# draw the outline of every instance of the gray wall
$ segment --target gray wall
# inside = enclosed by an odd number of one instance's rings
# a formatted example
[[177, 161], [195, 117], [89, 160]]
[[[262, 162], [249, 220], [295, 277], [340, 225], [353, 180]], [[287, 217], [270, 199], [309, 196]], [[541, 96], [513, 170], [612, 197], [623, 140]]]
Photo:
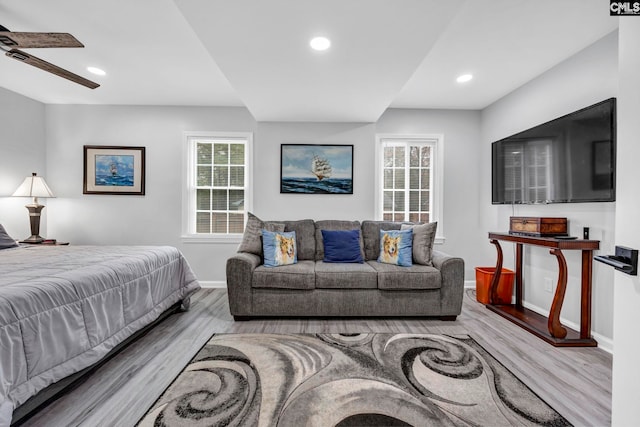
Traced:
[[[464, 215], [467, 194], [472, 194], [472, 204], [477, 203], [475, 191], [468, 187], [475, 185], [475, 172], [469, 177], [468, 172], [479, 168], [474, 150], [478, 147], [479, 112], [463, 111], [441, 111], [389, 110], [377, 124], [355, 123], [256, 123], [245, 108], [229, 108], [124, 106], [47, 105], [46, 120], [48, 182], [60, 197], [50, 201], [49, 236], [77, 244], [166, 244], [176, 246], [183, 252], [202, 281], [223, 283], [225, 279], [225, 261], [236, 249], [238, 243], [184, 243], [181, 238], [183, 151], [183, 131], [241, 131], [254, 133], [254, 193], [253, 213], [265, 219], [331, 218], [350, 219], [372, 219], [375, 212], [374, 166], [376, 133], [440, 133], [445, 135], [445, 244], [441, 249], [454, 253], [473, 258], [475, 251], [465, 243], [467, 231], [478, 232]], [[354, 195], [309, 195], [279, 194], [280, 147], [282, 143], [354, 144]], [[146, 196], [82, 195], [82, 148], [84, 144], [146, 146]]]
[[[24, 205], [32, 201], [27, 198], [9, 197], [15, 191], [25, 178], [35, 172], [47, 179], [45, 164], [46, 153], [45, 136], [45, 106], [41, 103], [17, 94], [0, 87], [0, 157], [0, 222], [5, 228], [9, 235], [17, 239], [23, 239], [31, 236], [28, 213]], [[41, 234], [46, 233], [46, 217], [49, 209], [45, 208], [42, 212], [43, 218], [41, 222]], [[50, 200], [39, 199], [41, 204], [47, 205]]]
[[[482, 112], [482, 150], [479, 163], [491, 165], [490, 148], [491, 142], [505, 137], [592, 104], [617, 95], [618, 68], [617, 63], [617, 32], [609, 35], [493, 104]], [[582, 236], [582, 226], [590, 227], [590, 237], [601, 241], [599, 254], [613, 253], [615, 228], [615, 202], [603, 203], [499, 206], [491, 206], [491, 175], [488, 167], [480, 177], [481, 221], [480, 227], [484, 230], [504, 231], [508, 229], [509, 216], [559, 216], [568, 218], [571, 235]], [[552, 279], [555, 289], [558, 267], [556, 259], [543, 248], [527, 247], [525, 251], [525, 301], [534, 307], [549, 311], [553, 294], [545, 291], [542, 285], [545, 279]], [[610, 348], [613, 334], [613, 272], [610, 267], [594, 262], [593, 271], [593, 301], [592, 328], [603, 345]], [[568, 286], [561, 317], [575, 324], [580, 324], [580, 284], [581, 262], [580, 251], [565, 251], [569, 272]], [[513, 269], [513, 245], [502, 243], [505, 254], [505, 267]], [[481, 253], [487, 262], [496, 258], [495, 249], [487, 243]]]
[[[482, 265], [483, 259], [478, 256], [486, 246], [486, 230], [480, 227], [480, 216], [473, 214], [478, 211], [482, 201], [478, 193], [478, 177], [487, 170], [485, 164], [479, 161], [482, 146], [480, 142], [480, 111], [448, 110], [388, 109], [376, 124], [376, 132], [382, 134], [441, 134], [445, 137], [443, 142], [444, 156], [444, 174], [443, 178], [444, 188], [443, 214], [438, 226], [446, 241], [436, 249], [462, 257], [465, 261], [465, 276], [468, 281], [473, 281], [475, 277], [474, 267]], [[487, 265], [495, 265], [495, 259]]]
[[[178, 247], [186, 256], [198, 277], [204, 281], [224, 280], [225, 259], [235, 250], [236, 245], [218, 244], [182, 243], [181, 236], [184, 131], [216, 131], [255, 132], [256, 123], [245, 108], [122, 106], [46, 105], [47, 156], [48, 182], [59, 198], [49, 200], [49, 236], [76, 244], [121, 245], [169, 245]], [[83, 195], [83, 144], [146, 146], [146, 196]]]
[[[375, 137], [373, 125], [360, 123], [312, 123], [260, 122], [254, 141], [254, 212], [261, 218], [286, 220], [307, 218], [316, 219], [339, 219], [358, 220], [372, 218], [374, 210], [374, 142]], [[282, 143], [293, 144], [297, 143], [310, 144], [354, 144], [354, 186], [353, 195], [324, 195], [280, 194], [280, 147]]]

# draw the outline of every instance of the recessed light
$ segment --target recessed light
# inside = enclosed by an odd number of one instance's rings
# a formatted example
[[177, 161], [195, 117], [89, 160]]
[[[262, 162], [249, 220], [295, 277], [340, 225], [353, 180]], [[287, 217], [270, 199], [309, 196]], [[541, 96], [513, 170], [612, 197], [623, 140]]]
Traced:
[[325, 37], [315, 37], [310, 41], [310, 45], [314, 50], [321, 51], [327, 50], [330, 47], [331, 43], [329, 39]]
[[106, 72], [99, 68], [90, 66], [86, 68], [88, 71], [96, 75], [102, 76], [106, 75]]
[[456, 81], [459, 83], [464, 83], [469, 81], [472, 80], [473, 76], [472, 74], [464, 74], [457, 77]]

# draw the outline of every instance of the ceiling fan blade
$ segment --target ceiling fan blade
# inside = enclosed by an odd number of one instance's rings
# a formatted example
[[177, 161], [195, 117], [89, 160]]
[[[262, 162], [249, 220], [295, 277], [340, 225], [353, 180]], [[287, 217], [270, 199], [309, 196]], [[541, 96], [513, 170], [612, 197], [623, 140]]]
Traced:
[[0, 31], [0, 44], [12, 48], [55, 48], [78, 47], [83, 47], [85, 46], [72, 35], [68, 33], [52, 33], [30, 32], [20, 32]]
[[51, 73], [92, 89], [99, 87], [100, 85], [73, 73], [57, 66], [41, 59], [16, 49], [13, 49], [5, 53], [7, 56]]

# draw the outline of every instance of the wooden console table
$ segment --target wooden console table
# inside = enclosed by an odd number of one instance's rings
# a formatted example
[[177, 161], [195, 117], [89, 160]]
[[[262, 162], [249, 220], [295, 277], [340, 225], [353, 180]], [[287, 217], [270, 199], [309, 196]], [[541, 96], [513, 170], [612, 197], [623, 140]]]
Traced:
[[[537, 237], [490, 232], [489, 236], [490, 242], [496, 246], [497, 252], [497, 259], [496, 268], [491, 285], [488, 308], [551, 344], [558, 347], [594, 347], [598, 344], [591, 336], [592, 261], [593, 257], [593, 250], [599, 249], [599, 241], [578, 239], [572, 240], [559, 239], [551, 237]], [[557, 286], [548, 318], [522, 306], [523, 286], [523, 276], [522, 272], [523, 258], [523, 248], [524, 244], [537, 246], [550, 247], [550, 254], [556, 256], [559, 267]], [[560, 314], [565, 294], [567, 281], [567, 266], [562, 250], [582, 250], [581, 311], [580, 332], [564, 327], [560, 322]], [[512, 242], [516, 243], [515, 277], [516, 304], [493, 304], [499, 299], [497, 290], [503, 261], [503, 255], [499, 240]]]

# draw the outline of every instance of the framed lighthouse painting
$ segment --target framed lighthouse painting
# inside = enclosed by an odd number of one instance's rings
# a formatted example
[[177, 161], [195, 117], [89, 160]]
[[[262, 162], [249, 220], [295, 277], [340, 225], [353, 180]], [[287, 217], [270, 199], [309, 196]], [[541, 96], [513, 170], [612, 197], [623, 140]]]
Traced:
[[83, 194], [107, 194], [130, 195], [145, 195], [145, 147], [113, 146], [106, 146], [84, 145], [84, 173]]
[[353, 194], [353, 145], [296, 144], [281, 144], [281, 169], [280, 192], [285, 193], [310, 194]]

